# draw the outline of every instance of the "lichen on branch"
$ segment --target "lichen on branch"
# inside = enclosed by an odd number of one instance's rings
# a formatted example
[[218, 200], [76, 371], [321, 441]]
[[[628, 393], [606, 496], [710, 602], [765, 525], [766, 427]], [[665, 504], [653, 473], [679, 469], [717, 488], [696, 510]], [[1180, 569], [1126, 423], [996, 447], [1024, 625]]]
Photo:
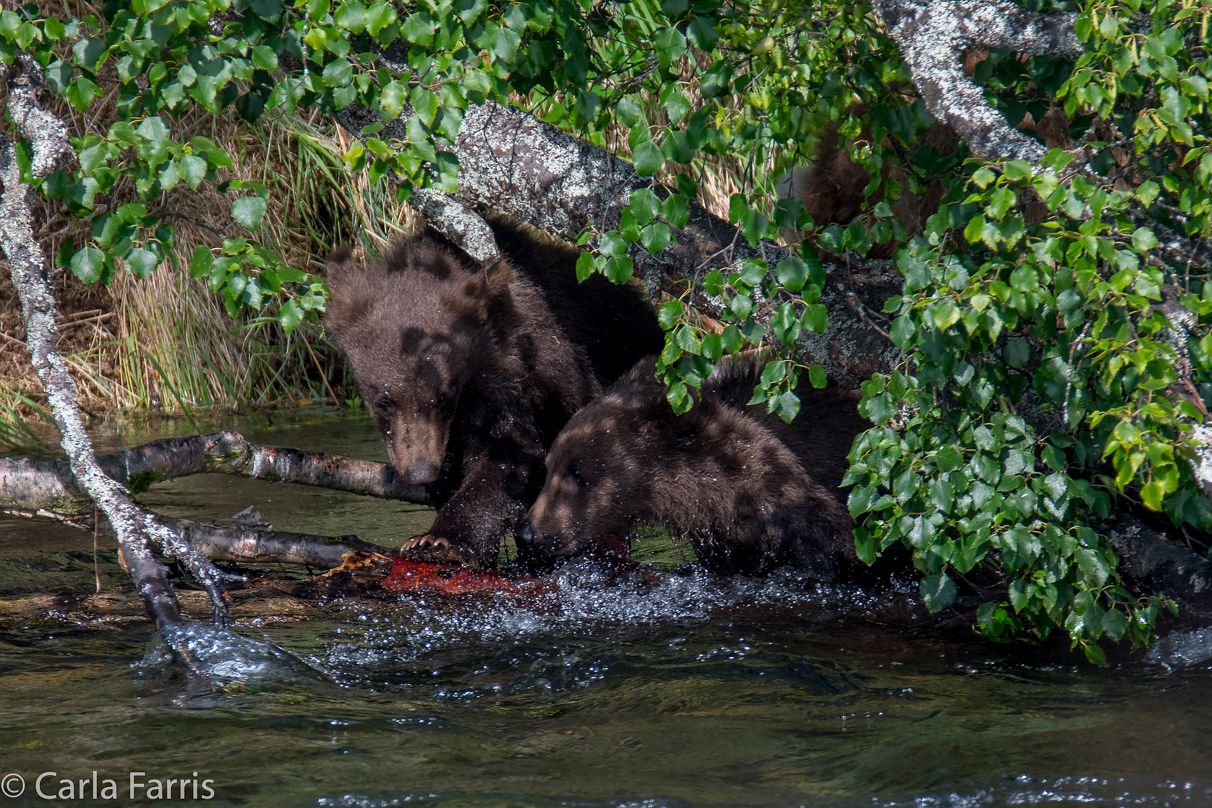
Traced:
[[873, 6], [908, 63], [916, 85], [929, 111], [937, 118], [951, 125], [976, 156], [988, 159], [1022, 159], [1036, 164], [1047, 151], [1038, 141], [1010, 126], [1004, 117], [988, 103], [980, 86], [962, 72], [962, 56], [966, 49], [980, 46], [1004, 48], [1031, 55], [1079, 56], [1084, 52], [1074, 33], [1075, 13], [1034, 13], [1006, 0], [932, 0], [926, 3], [909, 0], [874, 0]]

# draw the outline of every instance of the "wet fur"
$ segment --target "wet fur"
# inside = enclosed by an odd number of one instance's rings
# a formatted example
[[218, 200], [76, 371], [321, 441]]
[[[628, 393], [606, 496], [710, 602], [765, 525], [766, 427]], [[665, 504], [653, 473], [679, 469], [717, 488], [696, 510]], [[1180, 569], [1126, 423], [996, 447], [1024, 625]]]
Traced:
[[815, 389], [806, 384], [798, 391], [804, 400], [800, 416], [789, 426], [760, 406], [747, 407], [761, 366], [740, 361], [724, 366], [704, 386], [700, 399], [688, 414], [675, 416], [665, 399], [663, 386], [653, 376], [653, 361], [645, 360], [569, 421], [547, 457], [547, 483], [530, 513], [528, 537], [535, 555], [555, 560], [586, 552], [600, 536], [626, 536], [637, 522], [661, 523], [689, 536], [704, 566], [716, 572], [760, 573], [782, 564], [797, 566], [823, 582], [845, 577], [855, 565], [851, 522], [839, 486], [848, 464], [845, 459], [855, 436], [867, 426], [857, 411], [857, 393]]
[[524, 228], [503, 220], [491, 223], [505, 257], [486, 269], [432, 231], [400, 245], [365, 271], [351, 262], [347, 251], [335, 252], [328, 267], [331, 298], [325, 320], [326, 332], [349, 361], [365, 401], [387, 443], [393, 465], [405, 479], [426, 485], [438, 511], [431, 535], [449, 540], [466, 562], [491, 567], [504, 532], [515, 528], [542, 486], [545, 452], [573, 412], [591, 400], [631, 362], [661, 347], [662, 335], [652, 309], [633, 290], [596, 277], [582, 286], [575, 283], [576, 250], [542, 240]]

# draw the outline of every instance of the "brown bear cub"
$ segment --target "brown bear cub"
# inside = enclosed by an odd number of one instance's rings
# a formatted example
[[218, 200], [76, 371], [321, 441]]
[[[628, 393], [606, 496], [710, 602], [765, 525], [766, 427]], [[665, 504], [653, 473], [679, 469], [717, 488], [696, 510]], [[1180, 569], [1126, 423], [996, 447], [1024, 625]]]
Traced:
[[543, 484], [545, 452], [570, 416], [642, 356], [661, 349], [664, 340], [653, 310], [636, 291], [594, 275], [581, 285], [575, 279], [576, 250], [548, 242], [507, 220], [491, 223], [503, 257], [487, 269], [434, 231], [404, 243], [367, 270], [353, 265], [346, 249], [333, 254], [328, 267], [331, 298], [325, 319], [326, 332], [349, 361], [365, 401], [386, 442], [392, 464], [405, 481], [425, 485], [438, 511], [429, 535], [412, 538], [403, 548], [415, 559], [493, 567], [505, 530], [517, 530]]
[[720, 365], [704, 385], [694, 408], [677, 417], [665, 399], [665, 388], [654, 376], [654, 360], [646, 359], [570, 420], [548, 454], [546, 484], [530, 512], [523, 534], [533, 553], [552, 562], [586, 552], [601, 537], [625, 537], [637, 522], [661, 523], [689, 537], [702, 564], [713, 572], [759, 574], [783, 564], [798, 567], [821, 582], [843, 578], [857, 565], [852, 536], [853, 525], [839, 487], [848, 465], [846, 457], [857, 434], [869, 425], [857, 412], [858, 392], [813, 389], [806, 381], [797, 391], [802, 398], [802, 412], [790, 425], [765, 412], [764, 405], [746, 406], [760, 374], [761, 364], [742, 360]]

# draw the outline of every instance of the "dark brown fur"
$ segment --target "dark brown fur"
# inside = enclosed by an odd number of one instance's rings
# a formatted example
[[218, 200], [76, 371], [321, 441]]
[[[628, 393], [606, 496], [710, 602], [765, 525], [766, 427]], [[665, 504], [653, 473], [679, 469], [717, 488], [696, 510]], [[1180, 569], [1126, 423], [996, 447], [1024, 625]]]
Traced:
[[547, 456], [547, 483], [529, 514], [525, 538], [534, 556], [556, 560], [586, 552], [600, 536], [625, 537], [637, 522], [659, 522], [688, 535], [704, 565], [715, 572], [761, 573], [783, 563], [798, 567], [820, 580], [836, 580], [855, 564], [851, 520], [838, 487], [847, 467], [846, 456], [856, 435], [867, 425], [857, 411], [857, 393], [831, 390], [818, 391], [805, 384], [798, 390], [803, 400], [801, 415], [789, 426], [760, 406], [746, 407], [761, 367], [744, 361], [724, 366], [705, 384], [698, 403], [686, 415], [674, 416], [649, 360], [645, 360], [570, 420]]
[[[835, 223], [843, 226], [873, 210], [876, 203], [884, 199], [882, 187], [869, 197], [863, 193], [870, 180], [867, 170], [852, 160], [849, 154], [851, 144], [840, 140], [837, 125], [826, 127], [820, 135], [816, 158], [811, 165], [797, 169], [784, 179], [781, 192], [784, 197], [798, 199], [819, 228]], [[937, 179], [927, 181], [921, 195], [910, 191], [907, 169], [889, 160], [883, 164], [881, 174], [884, 179], [897, 182], [902, 190], [891, 204], [892, 212], [910, 237], [924, 230], [927, 218], [936, 212], [944, 195], [944, 189]], [[919, 139], [918, 148], [931, 147], [946, 155], [954, 152], [958, 140], [951, 128], [944, 124], [935, 124]], [[900, 245], [891, 242], [872, 245], [866, 257], [883, 259], [893, 257]]]
[[347, 356], [365, 401], [385, 439], [393, 465], [407, 481], [427, 485], [438, 511], [430, 537], [445, 540], [439, 559], [491, 566], [505, 530], [514, 529], [542, 486], [544, 453], [569, 417], [623, 371], [619, 365], [661, 348], [662, 336], [653, 311], [632, 289], [616, 286], [598, 276], [579, 286], [574, 279], [576, 251], [540, 241], [518, 226], [500, 220], [492, 224], [505, 258], [486, 269], [433, 232], [403, 244], [366, 271], [351, 264], [347, 251], [335, 253], [329, 264], [330, 301], [324, 325], [332, 340]]
[[[854, 144], [839, 137], [838, 125], [833, 124], [820, 131], [814, 162], [794, 170], [781, 181], [780, 193], [783, 197], [798, 199], [819, 228], [834, 224], [845, 226], [855, 219], [870, 213], [878, 202], [884, 200], [884, 188], [879, 188], [871, 197], [863, 194], [871, 179], [866, 170], [850, 158], [850, 151]], [[902, 190], [890, 204], [893, 214], [910, 237], [923, 232], [928, 218], [937, 211], [947, 190], [939, 177], [923, 178], [923, 192], [915, 194], [910, 188], [908, 169], [887, 152], [880, 173], [885, 181], [896, 181]], [[1070, 121], [1060, 108], [1052, 107], [1037, 123], [1029, 113], [1016, 125], [1020, 130], [1034, 134], [1047, 148], [1068, 148], [1073, 144], [1068, 135]], [[949, 124], [939, 122], [932, 125], [911, 144], [914, 150], [929, 148], [942, 155], [953, 155], [959, 143], [958, 136]], [[964, 70], [970, 77], [978, 63], [988, 57], [988, 48], [973, 48], [964, 53]], [[900, 246], [898, 242], [873, 244], [866, 257], [880, 259], [893, 258]], [[1047, 213], [1046, 205], [1031, 203], [1026, 217], [1029, 222], [1039, 222]], [[870, 142], [871, 132], [864, 127], [861, 138]], [[886, 138], [883, 145], [893, 146], [892, 138]], [[862, 115], [864, 108], [858, 107], [855, 112]]]

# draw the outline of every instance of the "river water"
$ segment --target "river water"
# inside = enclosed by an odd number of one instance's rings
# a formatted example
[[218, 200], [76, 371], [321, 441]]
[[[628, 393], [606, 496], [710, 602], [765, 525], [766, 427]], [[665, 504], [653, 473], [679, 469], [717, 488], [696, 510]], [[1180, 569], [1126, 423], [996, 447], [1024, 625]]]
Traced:
[[[103, 593], [119, 596], [131, 590], [111, 543], [66, 526], [0, 515], [0, 787], [15, 789], [19, 774], [26, 791], [6, 804], [160, 804], [165, 787], [214, 805], [433, 806], [912, 806], [916, 808], [1086, 803], [1097, 805], [1212, 805], [1212, 676], [1201, 643], [1187, 640], [1183, 653], [1121, 654], [1114, 664], [1095, 668], [1060, 648], [991, 646], [963, 630], [920, 629], [885, 597], [808, 585], [788, 574], [760, 581], [693, 574], [611, 575], [590, 564], [573, 565], [554, 577], [549, 595], [533, 601], [495, 593], [455, 596], [420, 593], [312, 601], [305, 616], [264, 614], [237, 622], [236, 631], [272, 654], [223, 683], [192, 683], [158, 662], [157, 637], [135, 609], [95, 615], [70, 607], [100, 581]], [[279, 529], [347, 535], [391, 545], [428, 527], [430, 511], [338, 493], [207, 475], [158, 485], [140, 497], [147, 506], [175, 515], [222, 520], [251, 505]], [[384, 459], [374, 428], [366, 419], [303, 412], [274, 424], [224, 423], [261, 442]], [[190, 429], [188, 423], [109, 428], [98, 439], [106, 447]]]

